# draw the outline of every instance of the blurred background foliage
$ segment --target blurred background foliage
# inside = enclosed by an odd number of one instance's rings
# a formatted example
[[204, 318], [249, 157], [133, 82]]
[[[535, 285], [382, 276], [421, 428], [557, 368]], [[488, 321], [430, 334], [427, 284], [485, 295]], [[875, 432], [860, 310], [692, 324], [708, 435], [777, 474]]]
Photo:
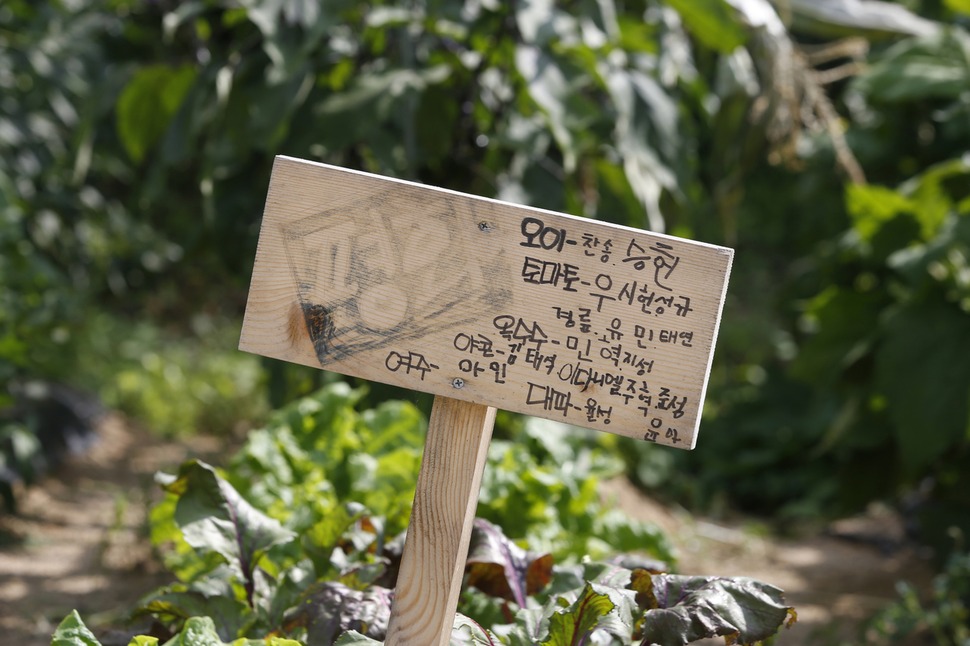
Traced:
[[[970, 6], [967, 0], [657, 0], [326, 2], [307, 0], [5, 0], [0, 7], [0, 454], [4, 483], [29, 473], [38, 453], [36, 419], [25, 413], [24, 384], [41, 380], [87, 389], [162, 433], [236, 432], [263, 421], [268, 411], [338, 377], [243, 355], [235, 349], [273, 155], [286, 154], [735, 247], [736, 257], [698, 449], [690, 453], [588, 435], [625, 458], [628, 474], [645, 488], [699, 510], [743, 509], [795, 523], [853, 512], [878, 499], [904, 506], [926, 541], [952, 547], [952, 527], [970, 531]], [[523, 420], [502, 414], [499, 439], [522, 434]], [[395, 393], [373, 384], [366, 395], [375, 403]]]

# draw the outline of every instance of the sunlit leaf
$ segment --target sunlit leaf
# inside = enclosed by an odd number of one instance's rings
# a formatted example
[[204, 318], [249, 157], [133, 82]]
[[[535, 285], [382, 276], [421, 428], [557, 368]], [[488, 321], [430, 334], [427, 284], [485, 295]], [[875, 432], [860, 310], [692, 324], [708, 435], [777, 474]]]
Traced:
[[117, 128], [119, 137], [132, 160], [141, 162], [148, 152], [160, 139], [175, 115], [196, 78], [197, 72], [191, 65], [175, 68], [164, 65], [143, 67], [138, 71], [125, 88], [118, 100], [117, 108]]
[[569, 173], [576, 167], [576, 152], [573, 135], [566, 124], [567, 112], [566, 104], [571, 91], [569, 81], [554, 59], [538, 47], [526, 45], [521, 45], [516, 48], [515, 60], [517, 69], [527, 83], [530, 96], [540, 107], [546, 116], [548, 124], [556, 141], [563, 153], [565, 167]]
[[192, 617], [187, 620], [179, 633], [167, 642], [163, 646], [226, 646], [225, 642], [220, 639], [213, 619], [209, 617]]
[[677, 10], [690, 32], [709, 48], [726, 54], [745, 43], [746, 37], [744, 29], [737, 19], [736, 14], [726, 0], [665, 0], [668, 4]]
[[334, 646], [380, 646], [384, 643], [361, 634], [359, 632], [351, 630], [343, 634], [334, 642], [333, 641]]
[[449, 644], [452, 646], [496, 646], [503, 643], [498, 638], [487, 629], [475, 621], [465, 616], [460, 613], [456, 613]]
[[156, 637], [143, 635], [133, 636], [129, 642], [128, 646], [158, 646], [160, 640]]
[[52, 637], [51, 646], [101, 646], [101, 643], [87, 627], [76, 610], [75, 610], [61, 621], [56, 629]]
[[600, 629], [620, 637], [629, 637], [632, 633], [632, 617], [628, 612], [622, 613], [617, 609], [624, 607], [617, 603], [619, 599], [612, 598], [623, 594], [619, 590], [595, 584], [587, 583], [576, 601], [565, 609], [552, 615], [549, 621], [549, 637], [542, 642], [542, 646], [577, 646], [587, 643], [594, 630]]
[[955, 12], [970, 15], [970, 0], [944, 0], [944, 4], [950, 9]]

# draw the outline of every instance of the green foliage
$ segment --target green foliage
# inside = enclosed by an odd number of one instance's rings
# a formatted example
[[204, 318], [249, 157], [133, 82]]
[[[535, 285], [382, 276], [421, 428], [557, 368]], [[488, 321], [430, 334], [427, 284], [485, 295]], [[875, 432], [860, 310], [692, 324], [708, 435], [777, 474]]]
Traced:
[[106, 405], [128, 414], [158, 434], [175, 437], [202, 432], [217, 435], [228, 435], [237, 430], [240, 424], [250, 425], [259, 423], [267, 414], [264, 376], [258, 357], [237, 352], [239, 321], [228, 322], [221, 317], [195, 316], [190, 333], [175, 335], [148, 322], [131, 322], [108, 315], [91, 315], [77, 334], [79, 365], [75, 373], [85, 383], [98, 384], [101, 398]]
[[877, 616], [868, 623], [865, 633], [865, 644], [878, 644], [907, 643], [919, 637], [941, 646], [962, 646], [970, 641], [970, 562], [970, 554], [957, 552], [951, 555], [944, 570], [934, 578], [932, 593], [928, 599], [921, 599], [919, 594], [910, 584], [903, 582], [897, 583], [898, 600], [879, 612]]
[[51, 646], [100, 646], [100, 643], [95, 636], [87, 627], [76, 610], [62, 620], [58, 626], [52, 637]]
[[[255, 432], [222, 474], [197, 460], [185, 463], [176, 476], [159, 476], [168, 496], [152, 513], [152, 536], [178, 580], [143, 599], [138, 613], [151, 615], [175, 635], [168, 643], [251, 644], [254, 636], [316, 644], [366, 643], [365, 638], [384, 638], [403, 539], [394, 536], [404, 528], [415, 484], [424, 420], [410, 404], [390, 401], [365, 411], [356, 410], [363, 394], [339, 382], [276, 413], [266, 430]], [[642, 567], [666, 568], [657, 558], [671, 559], [662, 534], [605, 512], [600, 503], [581, 492], [595, 488], [597, 474], [615, 469], [615, 460], [571, 437], [568, 428], [531, 430], [533, 442], [548, 442], [549, 453], [519, 463], [517, 482], [510, 471], [483, 485], [483, 500], [497, 501], [518, 490], [531, 511], [517, 527], [522, 537], [516, 541], [484, 518], [475, 521], [466, 569], [467, 579], [454, 632], [461, 643], [479, 643], [571, 645], [610, 637], [612, 643], [685, 643], [715, 634], [735, 634], [742, 641], [754, 641], [776, 632], [788, 615], [777, 590], [754, 582], [654, 575]], [[65, 644], [83, 632], [79, 617], [72, 615], [54, 635]], [[592, 546], [605, 557], [632, 550], [615, 563], [589, 561], [578, 549]], [[666, 609], [688, 622], [680, 628], [653, 616]], [[562, 488], [576, 493], [583, 510], [571, 509], [560, 498]], [[739, 606], [761, 617], [756, 623], [738, 624]], [[526, 550], [534, 536], [538, 544], [555, 545], [556, 553]], [[565, 541], [565, 532], [599, 532], [597, 543], [587, 536]], [[699, 630], [690, 618], [703, 616], [709, 630]], [[570, 518], [586, 514], [594, 520], [577, 526]], [[691, 591], [686, 596], [670, 592], [671, 585]], [[498, 470], [494, 453], [485, 472]]]
[[[752, 181], [739, 207], [737, 260], [724, 319], [701, 441], [692, 455], [662, 454], [652, 446], [630, 445], [629, 470], [644, 483], [697, 506], [737, 505], [784, 519], [815, 518], [854, 512], [873, 499], [897, 497], [921, 483], [930, 493], [914, 513], [923, 538], [942, 553], [951, 548], [946, 532], [952, 527], [968, 528], [965, 464], [970, 448], [970, 361], [958, 349], [970, 344], [968, 202], [968, 161], [965, 155], [969, 69], [966, 64], [967, 33], [953, 24], [924, 36], [871, 44], [870, 67], [851, 82], [827, 91], [846, 119], [846, 141], [872, 183], [844, 184], [821, 178], [838, 156], [835, 146], [815, 138], [805, 138], [800, 154], [803, 167], [799, 173], [770, 171], [766, 184]], [[784, 218], [767, 218], [768, 210], [787, 213]], [[693, 473], [688, 483], [678, 475]]]
[[[209, 617], [194, 617], [187, 620], [183, 628], [179, 633], [163, 643], [156, 637], [141, 635], [132, 637], [128, 646], [301, 646], [301, 643], [295, 640], [272, 636], [261, 639], [238, 639], [227, 642], [222, 641], [217, 634], [213, 620]], [[57, 628], [52, 639], [51, 646], [102, 646], [95, 636], [84, 624], [77, 612], [73, 611]]]
[[124, 88], [116, 105], [118, 135], [128, 154], [136, 162], [141, 162], [149, 150], [155, 146], [167, 129], [195, 80], [196, 73], [193, 67], [187, 65], [175, 68], [164, 65], [155, 65], [140, 69]]

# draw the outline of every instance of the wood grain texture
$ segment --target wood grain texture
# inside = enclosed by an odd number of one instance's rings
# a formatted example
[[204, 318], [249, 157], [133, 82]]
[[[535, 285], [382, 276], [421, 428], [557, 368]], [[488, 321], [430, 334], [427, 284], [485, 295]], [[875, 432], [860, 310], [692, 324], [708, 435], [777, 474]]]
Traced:
[[488, 446], [492, 433], [496, 408], [435, 396], [420, 472], [385, 644], [389, 646], [447, 646], [452, 630]]
[[730, 249], [280, 156], [274, 165], [261, 230], [240, 347], [254, 353], [425, 392], [685, 448], [694, 446], [733, 254]]

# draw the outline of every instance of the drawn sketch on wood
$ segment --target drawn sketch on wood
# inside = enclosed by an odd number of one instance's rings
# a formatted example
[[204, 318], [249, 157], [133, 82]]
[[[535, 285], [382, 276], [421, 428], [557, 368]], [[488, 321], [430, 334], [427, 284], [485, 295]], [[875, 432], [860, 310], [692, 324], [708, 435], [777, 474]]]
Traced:
[[240, 346], [243, 350], [372, 380], [683, 448], [693, 448], [734, 251], [730, 249], [281, 156], [276, 159], [267, 199]]

